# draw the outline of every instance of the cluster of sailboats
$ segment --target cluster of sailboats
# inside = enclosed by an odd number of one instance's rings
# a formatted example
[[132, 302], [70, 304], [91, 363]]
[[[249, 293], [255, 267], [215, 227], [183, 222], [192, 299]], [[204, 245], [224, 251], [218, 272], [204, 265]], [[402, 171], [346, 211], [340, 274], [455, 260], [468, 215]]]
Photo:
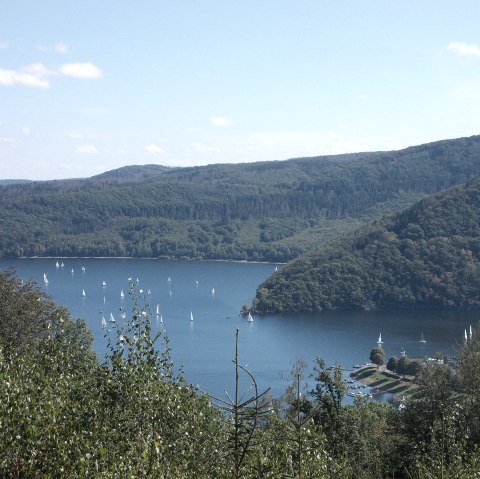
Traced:
[[[473, 334], [473, 330], [471, 324], [469, 327], [469, 331], [467, 334], [467, 329], [465, 329], [464, 334], [464, 340], [465, 342], [472, 339]], [[426, 343], [426, 339], [425, 339], [423, 331], [422, 330], [421, 335], [419, 342], [422, 343]], [[377, 342], [378, 346], [379, 345], [383, 344], [382, 338], [382, 334], [380, 332]]]

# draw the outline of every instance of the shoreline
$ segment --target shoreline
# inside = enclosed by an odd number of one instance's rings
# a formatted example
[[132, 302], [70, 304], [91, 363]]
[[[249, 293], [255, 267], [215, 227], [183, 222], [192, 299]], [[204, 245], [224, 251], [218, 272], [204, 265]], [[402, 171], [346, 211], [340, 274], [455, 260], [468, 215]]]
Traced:
[[22, 259], [26, 259], [30, 260], [41, 259], [65, 260], [66, 259], [96, 259], [129, 260], [143, 260], [166, 261], [180, 261], [189, 262], [193, 261], [204, 262], [215, 262], [234, 263], [257, 264], [286, 265], [286, 263], [279, 262], [259, 261], [240, 260], [218, 259], [204, 259], [186, 258], [142, 257], [116, 256], [19, 256], [15, 258], [9, 258], [3, 257], [2, 260], [11, 259], [15, 260]]

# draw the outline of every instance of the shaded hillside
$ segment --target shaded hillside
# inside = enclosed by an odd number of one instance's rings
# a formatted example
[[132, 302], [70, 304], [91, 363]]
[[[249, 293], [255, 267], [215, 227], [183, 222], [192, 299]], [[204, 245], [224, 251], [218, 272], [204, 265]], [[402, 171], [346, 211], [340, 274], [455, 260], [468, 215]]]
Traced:
[[317, 311], [323, 309], [357, 309], [422, 307], [437, 308], [480, 308], [480, 179], [465, 186], [459, 186], [429, 197], [400, 213], [374, 223], [342, 239], [310, 252], [289, 264], [270, 278], [258, 289], [254, 307], [258, 312], [281, 311]]
[[293, 159], [288, 161], [169, 169], [158, 165], [130, 166], [87, 179], [40, 182], [0, 187], [0, 220], [3, 228], [0, 237], [0, 255], [109, 256], [179, 257], [248, 260], [285, 261], [391, 211], [397, 211], [426, 195], [469, 180], [480, 174], [480, 136], [442, 141], [397, 151]]

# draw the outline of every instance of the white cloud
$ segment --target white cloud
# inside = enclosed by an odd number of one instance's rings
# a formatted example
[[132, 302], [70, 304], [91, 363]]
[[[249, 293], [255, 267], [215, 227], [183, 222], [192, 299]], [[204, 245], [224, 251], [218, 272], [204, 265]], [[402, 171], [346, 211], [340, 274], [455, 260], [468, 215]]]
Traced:
[[357, 96], [358, 99], [366, 101], [367, 99], [368, 101], [368, 97], [367, 94], [363, 93], [359, 94]]
[[218, 116], [220, 117], [212, 117], [210, 121], [211, 124], [215, 126], [221, 126], [223, 127], [228, 126], [232, 124], [232, 121], [224, 117], [222, 117]]
[[30, 129], [27, 127], [22, 127], [21, 131], [24, 136], [27, 137], [30, 135]]
[[91, 63], [70, 63], [64, 64], [57, 70], [51, 70], [40, 63], [30, 64], [18, 70], [14, 70], [0, 69], [0, 85], [7, 86], [13, 86], [17, 85], [36, 88], [48, 89], [51, 85], [51, 78], [60, 74], [68, 77], [80, 79], [96, 79], [101, 77], [103, 73], [100, 69]]
[[159, 146], [155, 144], [150, 144], [143, 147], [144, 150], [152, 154], [163, 155], [165, 155], [165, 150]]
[[67, 53], [69, 49], [68, 45], [60, 42], [55, 44], [54, 49], [57, 53]]
[[447, 50], [457, 55], [462, 57], [469, 56], [480, 56], [480, 46], [475, 44], [469, 44], [462, 42], [453, 42], [448, 45]]
[[82, 63], [66, 63], [60, 66], [59, 73], [65, 76], [74, 78], [85, 79], [96, 79], [101, 78], [103, 74], [102, 70], [97, 67], [93, 64], [89, 62]]
[[46, 53], [54, 52], [63, 54], [68, 52], [69, 48], [68, 45], [65, 44], [61, 42], [57, 42], [53, 47], [45, 46], [41, 45], [37, 46], [37, 50]]
[[0, 41], [0, 50], [7, 49], [9, 46], [9, 42], [7, 41]]
[[195, 152], [200, 153], [205, 155], [215, 153], [219, 153], [220, 149], [217, 147], [210, 147], [198, 142], [194, 142], [190, 144], [191, 148], [191, 149], [187, 150], [187, 153]]
[[38, 71], [34, 71], [30, 72], [29, 67], [25, 67], [27, 68], [18, 71], [10, 70], [0, 69], [0, 85], [9, 86], [13, 86], [18, 85], [35, 88], [39, 88], [46, 89], [50, 87], [50, 83], [48, 79], [43, 74]]
[[82, 154], [98, 154], [99, 152], [97, 148], [94, 145], [88, 144], [84, 145], [83, 145], [77, 148], [76, 152]]

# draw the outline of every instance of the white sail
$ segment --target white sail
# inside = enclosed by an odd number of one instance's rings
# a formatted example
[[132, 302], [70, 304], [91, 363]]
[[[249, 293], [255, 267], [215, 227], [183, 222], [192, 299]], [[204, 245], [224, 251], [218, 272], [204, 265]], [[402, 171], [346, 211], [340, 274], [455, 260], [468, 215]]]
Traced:
[[426, 343], [426, 340], [424, 336], [423, 332], [422, 330], [420, 342], [422, 343]]
[[470, 324], [469, 331], [469, 339], [472, 339], [473, 331], [472, 332], [472, 327]]
[[212, 288], [211, 293], [213, 296], [215, 293], [215, 288]]
[[102, 316], [102, 328], [105, 329], [107, 325], [106, 320], [104, 316]]
[[106, 285], [106, 281], [102, 281], [102, 286], [105, 287], [106, 287], [107, 283]]
[[163, 318], [161, 314], [160, 317], [160, 323], [163, 323]]
[[468, 339], [467, 331], [465, 328], [464, 335], [464, 340], [467, 341]]
[[64, 263], [62, 261], [61, 265], [62, 269], [64, 267]]
[[167, 280], [169, 282], [171, 282], [172, 281], [170, 275]]
[[123, 288], [120, 293], [121, 300], [122, 299], [124, 298], [124, 293]]
[[194, 320], [193, 316], [193, 312], [191, 312], [190, 315], [190, 320], [193, 321]]
[[156, 314], [159, 315], [160, 314], [159, 305], [160, 304], [157, 304], [156, 309]]
[[250, 312], [249, 311], [247, 321], [249, 322], [253, 322], [254, 320]]
[[55, 263], [56, 268], [60, 268], [58, 267], [60, 266], [58, 261], [56, 261], [56, 265]]
[[85, 297], [86, 295], [86, 293], [84, 289], [82, 289], [82, 297]]
[[44, 283], [47, 284], [48, 284], [48, 279], [46, 273], [44, 273], [43, 277], [44, 275]]
[[377, 341], [377, 344], [383, 344], [381, 333], [380, 332], [379, 337]]
[[116, 322], [114, 317], [112, 312], [111, 314], [110, 312], [110, 321], [111, 323], [115, 323]]
[[85, 273], [86, 269], [83, 265], [81, 269], [83, 273], [84, 271]]
[[71, 274], [74, 274], [74, 270], [72, 267], [71, 272]]

